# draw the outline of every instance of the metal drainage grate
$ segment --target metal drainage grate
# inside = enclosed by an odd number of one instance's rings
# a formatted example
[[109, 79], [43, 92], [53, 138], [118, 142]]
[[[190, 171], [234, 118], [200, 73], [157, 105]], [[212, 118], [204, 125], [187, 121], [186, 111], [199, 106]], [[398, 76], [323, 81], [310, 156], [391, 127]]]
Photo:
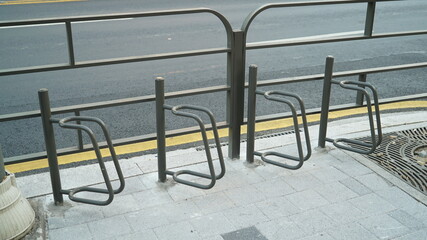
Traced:
[[[413, 187], [426, 195], [427, 195], [427, 129], [425, 126], [424, 128], [420, 128], [384, 134], [382, 143], [376, 150], [375, 152], [369, 155], [365, 156], [366, 157], [389, 172], [406, 182]], [[365, 138], [358, 139], [364, 141], [370, 141], [370, 136]]]

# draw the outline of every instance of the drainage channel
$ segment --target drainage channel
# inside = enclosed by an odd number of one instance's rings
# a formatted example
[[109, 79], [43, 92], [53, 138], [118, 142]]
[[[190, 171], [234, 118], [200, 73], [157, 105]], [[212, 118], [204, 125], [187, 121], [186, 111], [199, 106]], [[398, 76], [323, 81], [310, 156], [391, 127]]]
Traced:
[[[427, 195], [427, 127], [419, 128], [395, 132], [389, 133], [383, 135], [383, 140], [381, 144], [374, 153], [364, 156], [384, 169], [424, 194]], [[365, 137], [363, 138], [358, 138], [358, 140], [369, 142], [371, 137]]]

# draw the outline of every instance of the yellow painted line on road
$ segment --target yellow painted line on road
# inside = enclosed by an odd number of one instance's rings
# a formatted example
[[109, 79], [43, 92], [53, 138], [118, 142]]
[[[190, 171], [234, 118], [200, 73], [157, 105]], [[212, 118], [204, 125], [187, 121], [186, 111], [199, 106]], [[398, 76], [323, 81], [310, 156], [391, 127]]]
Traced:
[[[156, 149], [157, 145], [155, 140], [114, 147], [117, 155], [127, 154]], [[14, 173], [29, 171], [48, 167], [48, 162], [46, 158], [39, 160], [28, 162], [9, 165], [5, 166], [7, 170]], [[423, 108], [427, 108], [427, 101], [407, 101], [403, 102], [393, 103], [380, 105], [380, 111], [389, 110]], [[290, 117], [285, 119], [281, 119], [257, 123], [256, 126], [256, 131], [259, 132], [293, 126], [293, 121]], [[96, 159], [96, 154], [92, 151], [85, 152], [67, 155], [58, 157], [58, 161], [59, 165]], [[200, 133], [194, 133], [171, 137], [166, 139], [166, 146], [174, 146], [201, 141], [202, 139]], [[366, 107], [361, 107], [359, 108], [329, 112], [329, 119], [334, 119], [356, 115], [365, 114], [367, 111]], [[312, 114], [307, 116], [307, 121], [311, 123], [320, 121], [320, 114]], [[220, 137], [228, 137], [228, 129], [219, 129], [219, 133]], [[107, 157], [111, 155], [108, 149], [101, 149], [102, 156]], [[212, 131], [208, 131], [207, 134], [209, 139], [213, 139], [213, 135]], [[247, 133], [247, 128], [246, 125], [241, 128], [243, 134]]]
[[13, 0], [9, 1], [0, 1], [0, 5], [14, 5], [31, 4], [35, 4], [50, 3], [54, 3], [71, 2], [75, 2], [88, 1], [86, 0]]

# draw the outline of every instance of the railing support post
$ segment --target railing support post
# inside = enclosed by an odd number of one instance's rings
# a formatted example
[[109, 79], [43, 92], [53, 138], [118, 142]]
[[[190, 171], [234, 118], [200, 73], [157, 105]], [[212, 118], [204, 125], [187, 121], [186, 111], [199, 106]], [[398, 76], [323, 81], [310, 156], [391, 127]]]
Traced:
[[365, 25], [364, 36], [369, 37], [371, 37], [373, 32], [374, 23], [374, 19], [375, 13], [376, 2], [368, 2], [367, 8], [366, 15]]
[[[361, 106], [363, 105], [364, 97], [363, 93], [361, 91], [357, 91], [356, 101], [356, 105]], [[360, 74], [359, 77], [358, 81], [361, 82], [366, 83], [367, 77], [367, 75], [365, 74]], [[364, 88], [366, 87], [363, 85], [359, 85], [359, 87]]]
[[255, 134], [255, 130], [256, 108], [256, 98], [257, 76], [257, 66], [252, 64], [249, 68], [249, 77], [248, 100], [248, 110], [247, 115], [248, 113], [247, 122], [247, 149], [246, 156], [247, 162], [252, 163], [254, 162], [254, 154]]
[[323, 90], [322, 97], [321, 116], [320, 120], [319, 133], [318, 146], [322, 148], [325, 148], [326, 137], [327, 129], [327, 125], [329, 109], [330, 100], [331, 88], [331, 84], [333, 72], [333, 68], [334, 58], [333, 56], [329, 56], [326, 58], [325, 71]]
[[244, 32], [240, 30], [233, 31], [233, 36], [231, 46], [231, 66], [229, 70], [228, 84], [231, 88], [228, 95], [229, 103], [227, 110], [227, 121], [229, 124], [229, 145], [228, 154], [229, 158], [239, 158], [240, 154], [241, 125], [243, 124], [244, 106], [245, 73], [245, 62], [244, 58], [245, 44], [245, 39]]
[[63, 196], [61, 192], [61, 183], [56, 150], [56, 145], [54, 137], [54, 131], [51, 120], [51, 112], [48, 91], [47, 89], [40, 89], [38, 92], [41, 115], [45, 142], [51, 180], [53, 194], [55, 205], [63, 205]]
[[158, 77], [155, 81], [156, 106], [156, 119], [157, 139], [158, 161], [158, 177], [160, 182], [166, 182], [166, 159], [165, 126], [165, 120], [164, 105], [165, 101], [164, 90], [164, 78]]
[[4, 160], [2, 152], [1, 145], [0, 146], [0, 183], [2, 182], [6, 174], [4, 166]]

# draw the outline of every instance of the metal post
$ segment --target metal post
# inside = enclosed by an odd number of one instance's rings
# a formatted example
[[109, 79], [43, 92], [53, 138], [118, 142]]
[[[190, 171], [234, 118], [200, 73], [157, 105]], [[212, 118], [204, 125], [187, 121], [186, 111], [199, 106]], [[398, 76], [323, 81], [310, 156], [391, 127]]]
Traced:
[[247, 132], [247, 147], [246, 158], [249, 163], [253, 163], [254, 161], [254, 156], [255, 134], [255, 129], [256, 107], [256, 98], [257, 76], [257, 66], [252, 64], [249, 68], [249, 77], [248, 100], [248, 105]]
[[245, 68], [244, 53], [245, 49], [244, 32], [240, 30], [234, 30], [233, 33], [233, 37], [231, 49], [232, 52], [231, 57], [231, 82], [227, 83], [231, 86], [230, 95], [231, 100], [228, 109], [228, 114], [227, 118], [229, 125], [229, 148], [228, 152], [229, 158], [239, 158], [240, 154], [240, 148], [241, 126], [243, 124], [244, 106], [245, 75]]
[[43, 128], [47, 154], [48, 160], [51, 179], [54, 201], [56, 205], [63, 205], [63, 196], [61, 192], [61, 183], [59, 170], [57, 158], [56, 145], [54, 135], [54, 131], [51, 120], [51, 112], [49, 98], [47, 89], [40, 89], [38, 92], [41, 114]]
[[[77, 132], [78, 142], [78, 146], [79, 150], [83, 150], [84, 147], [83, 144], [82, 130], [78, 129]], [[74, 110], [75, 116], [80, 116], [80, 111], [76, 110], [75, 112]], [[80, 124], [82, 122], [80, 121], [76, 121], [76, 124]]]
[[325, 72], [323, 90], [322, 97], [321, 116], [320, 120], [319, 135], [318, 146], [322, 148], [324, 148], [326, 139], [327, 127], [328, 116], [330, 100], [331, 88], [331, 84], [333, 72], [333, 68], [334, 58], [333, 56], [328, 56], [326, 59], [325, 68]]
[[374, 21], [375, 11], [376, 2], [368, 2], [367, 8], [366, 15], [365, 25], [364, 36], [369, 37], [371, 37], [373, 32]]
[[165, 100], [164, 91], [164, 78], [158, 77], [155, 81], [156, 106], [156, 119], [157, 139], [158, 161], [158, 177], [160, 182], [166, 182], [166, 154], [165, 131], [165, 121], [164, 104]]
[[2, 152], [1, 145], [0, 146], [0, 183], [1, 183], [6, 175], [5, 169], [4, 166], [4, 160]]
[[68, 48], [69, 58], [69, 62], [71, 66], [74, 66], [75, 64], [74, 48], [73, 46], [72, 29], [71, 22], [66, 22], [66, 26], [67, 40]]
[[[363, 105], [364, 97], [363, 92], [359, 91], [357, 91], [356, 101], [356, 105], [361, 106]], [[365, 74], [360, 74], [359, 77], [358, 81], [360, 82], [364, 82], [365, 83], [367, 79], [367, 75]], [[364, 88], [366, 87], [363, 85], [359, 85], [359, 87]]]

